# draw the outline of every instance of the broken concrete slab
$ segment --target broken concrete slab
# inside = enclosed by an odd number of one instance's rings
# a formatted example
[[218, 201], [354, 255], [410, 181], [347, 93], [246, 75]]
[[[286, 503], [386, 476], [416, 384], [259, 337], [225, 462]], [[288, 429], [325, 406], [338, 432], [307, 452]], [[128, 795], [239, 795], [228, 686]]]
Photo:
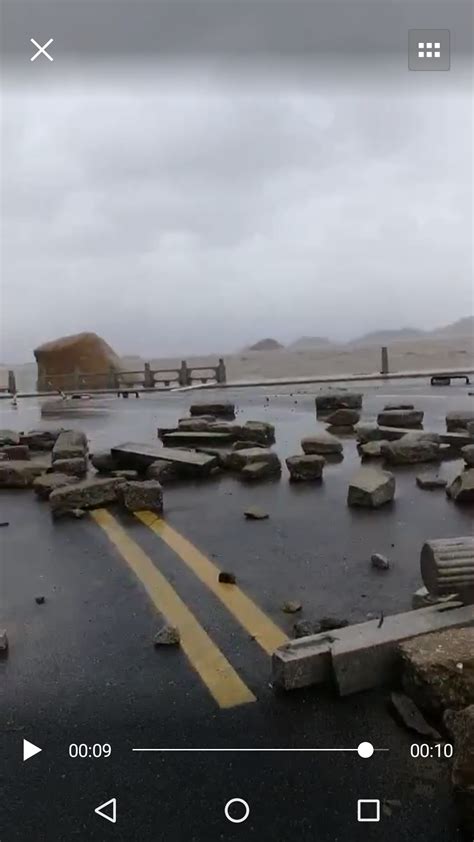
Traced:
[[400, 692], [392, 692], [390, 698], [391, 704], [397, 716], [408, 729], [415, 732], [421, 736], [425, 736], [436, 741], [441, 741], [441, 736], [439, 732], [427, 722], [425, 718], [411, 698]]
[[459, 610], [471, 613], [471, 627], [453, 628], [419, 636], [414, 640], [406, 640], [399, 645], [402, 668], [402, 680], [404, 689], [420, 708], [434, 714], [439, 714], [448, 709], [460, 710], [473, 702], [474, 697], [474, 606]]
[[463, 430], [467, 430], [467, 424], [474, 422], [474, 410], [455, 410], [447, 413], [446, 418], [446, 428], [448, 432], [453, 432]]
[[427, 588], [423, 586], [412, 594], [412, 608], [416, 609], [454, 601], [461, 601], [456, 593], [441, 596], [437, 596], [430, 594]]
[[386, 442], [381, 447], [381, 452], [385, 460], [391, 465], [399, 465], [425, 463], [440, 460], [439, 444], [433, 441], [412, 439], [408, 437], [404, 437], [396, 441]]
[[424, 412], [420, 410], [384, 410], [378, 414], [377, 419], [378, 426], [384, 426], [400, 428], [416, 428], [422, 425], [424, 416]]
[[443, 477], [438, 474], [432, 473], [425, 473], [416, 476], [416, 485], [422, 489], [429, 490], [433, 490], [445, 488], [447, 484], [447, 479]]
[[228, 402], [214, 402], [210, 403], [200, 403], [192, 404], [190, 408], [190, 416], [198, 416], [207, 415], [221, 417], [226, 417], [235, 418], [235, 404]]
[[116, 461], [109, 450], [105, 450], [96, 452], [90, 456], [91, 463], [98, 472], [106, 474], [110, 473], [118, 468], [117, 462]]
[[231, 443], [233, 438], [232, 433], [218, 432], [209, 429], [207, 432], [202, 432], [180, 431], [163, 434], [161, 438], [165, 447], [198, 446], [202, 447], [215, 445], [220, 446], [226, 445]]
[[468, 467], [474, 467], [474, 444], [470, 445], [467, 445], [461, 448], [462, 455], [465, 462]]
[[460, 473], [446, 489], [447, 495], [455, 502], [459, 504], [470, 504], [474, 503], [474, 468], [468, 468]]
[[244, 467], [254, 463], [265, 463], [273, 467], [275, 471], [281, 471], [281, 464], [277, 454], [271, 450], [259, 447], [255, 448], [249, 448], [236, 451], [232, 451], [228, 453], [226, 462], [227, 466], [230, 470], [241, 471]]
[[316, 454], [312, 454], [302, 455], [298, 455], [287, 457], [285, 461], [290, 475], [290, 482], [304, 482], [321, 480], [325, 461], [323, 456]]
[[335, 427], [347, 427], [352, 428], [360, 421], [360, 413], [357, 409], [343, 408], [338, 408], [325, 419], [328, 424]]
[[352, 478], [349, 485], [347, 500], [347, 504], [351, 506], [377, 508], [390, 502], [394, 497], [396, 484], [394, 475], [389, 472], [369, 467], [361, 467]]
[[70, 486], [63, 486], [52, 491], [49, 498], [52, 514], [55, 518], [69, 514], [72, 509], [88, 509], [110, 504], [117, 501], [120, 487], [125, 483], [122, 479], [110, 477], [111, 478], [97, 478], [82, 480]]
[[47, 462], [43, 462], [32, 460], [6, 460], [0, 462], [0, 488], [27, 488], [32, 486], [35, 478], [47, 472], [49, 465]]
[[351, 409], [361, 409], [362, 406], [363, 394], [341, 390], [336, 390], [317, 395], [315, 399], [317, 414], [330, 413], [338, 409], [350, 408]]
[[64, 430], [60, 429], [33, 430], [20, 434], [20, 444], [23, 444], [27, 446], [32, 450], [41, 450], [51, 451], [59, 435]]
[[278, 465], [275, 463], [258, 461], [247, 464], [243, 467], [239, 474], [239, 478], [243, 480], [252, 482], [253, 481], [262, 480], [275, 477], [281, 475], [281, 466], [278, 461]]
[[75, 457], [73, 458], [68, 458], [56, 459], [53, 463], [53, 469], [58, 472], [77, 477], [83, 477], [87, 472], [88, 465], [86, 457]]
[[240, 438], [249, 440], [250, 441], [254, 440], [265, 445], [272, 445], [275, 441], [275, 429], [274, 425], [268, 422], [248, 420], [240, 429]]
[[0, 432], [0, 447], [20, 444], [20, 435], [15, 431], [10, 430], [6, 429], [2, 429]]
[[414, 405], [410, 403], [389, 403], [384, 406], [384, 411], [414, 410], [415, 409]]
[[442, 433], [430, 433], [427, 431], [416, 431], [410, 430], [408, 433], [406, 428], [392, 428], [385, 426], [377, 427], [378, 431], [378, 437], [391, 441], [399, 439], [403, 437], [418, 438], [422, 440], [434, 440], [444, 444], [448, 444], [458, 449], [467, 444], [471, 444], [472, 440], [467, 433], [456, 433], [452, 432]]
[[310, 455], [341, 454], [343, 450], [343, 444], [337, 438], [326, 431], [302, 438], [301, 445], [302, 449], [305, 454]]
[[160, 484], [165, 485], [179, 479], [179, 466], [171, 462], [163, 461], [157, 461], [149, 465], [145, 473], [146, 479], [152, 479], [157, 480]]
[[126, 509], [131, 512], [147, 510], [159, 513], [163, 512], [163, 492], [162, 487], [158, 481], [150, 479], [141, 482], [133, 481], [127, 481], [120, 487], [120, 497]]
[[78, 457], [84, 457], [87, 452], [87, 438], [84, 432], [72, 430], [65, 430], [60, 433], [52, 449], [52, 459], [53, 463], [59, 460], [66, 459], [70, 459]]
[[47, 500], [54, 489], [68, 485], [72, 485], [77, 482], [77, 478], [73, 476], [60, 473], [54, 472], [52, 473], [47, 473], [35, 478], [33, 482], [33, 489], [38, 497], [38, 498]]
[[181, 475], [194, 476], [201, 476], [209, 474], [213, 468], [217, 466], [217, 458], [206, 453], [191, 450], [167, 448], [152, 444], [125, 442], [110, 449], [118, 468], [128, 468], [138, 470], [146, 469], [155, 462], [162, 461], [174, 464]]
[[[386, 438], [380, 429], [380, 427], [374, 424], [358, 424], [354, 429], [357, 440], [361, 445], [369, 442], [376, 441]], [[407, 431], [404, 429], [402, 435]]]
[[474, 610], [471, 606], [463, 607], [457, 602], [442, 606], [436, 606], [386, 617], [382, 626], [377, 619], [363, 623], [294, 640], [278, 648], [272, 657], [273, 683], [285, 689], [294, 689], [330, 681], [334, 672], [341, 695], [378, 686], [393, 678], [399, 658], [397, 647], [401, 641], [444, 628], [454, 628], [474, 624]]
[[29, 447], [27, 445], [23, 445], [6, 445], [1, 448], [0, 452], [6, 459], [13, 460], [27, 460], [31, 458]]

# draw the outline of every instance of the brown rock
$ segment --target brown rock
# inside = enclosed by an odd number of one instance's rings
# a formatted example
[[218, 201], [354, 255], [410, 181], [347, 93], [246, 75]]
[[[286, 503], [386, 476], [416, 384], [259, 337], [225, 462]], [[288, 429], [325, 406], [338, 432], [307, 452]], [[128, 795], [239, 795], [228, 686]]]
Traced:
[[44, 344], [35, 349], [34, 353], [38, 367], [38, 384], [41, 391], [74, 390], [77, 386], [75, 371], [87, 375], [81, 387], [87, 389], [103, 388], [108, 385], [108, 378], [112, 372], [118, 372], [121, 367], [120, 359], [109, 345], [95, 333], [87, 332], [63, 337]]
[[62, 473], [46, 473], [36, 478], [33, 483], [33, 489], [40, 499], [49, 499], [50, 494], [57, 488], [73, 484], [77, 481], [76, 477]]
[[417, 637], [400, 644], [399, 649], [402, 661], [402, 677], [405, 690], [420, 708], [437, 715], [448, 709], [459, 710], [472, 703], [474, 696], [474, 626], [437, 632]]

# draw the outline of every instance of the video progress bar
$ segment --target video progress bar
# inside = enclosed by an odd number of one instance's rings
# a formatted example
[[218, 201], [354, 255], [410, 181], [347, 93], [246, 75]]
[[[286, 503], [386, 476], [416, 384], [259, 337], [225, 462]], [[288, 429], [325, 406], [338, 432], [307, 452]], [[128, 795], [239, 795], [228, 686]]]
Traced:
[[388, 748], [375, 748], [371, 743], [362, 743], [356, 748], [284, 748], [275, 747], [265, 748], [252, 747], [230, 748], [145, 748], [133, 748], [132, 751], [139, 753], [168, 753], [177, 752], [181, 753], [218, 752], [222, 753], [227, 752], [300, 752], [308, 753], [323, 752], [353, 752], [358, 753], [360, 757], [366, 759], [372, 756], [376, 752], [389, 752]]

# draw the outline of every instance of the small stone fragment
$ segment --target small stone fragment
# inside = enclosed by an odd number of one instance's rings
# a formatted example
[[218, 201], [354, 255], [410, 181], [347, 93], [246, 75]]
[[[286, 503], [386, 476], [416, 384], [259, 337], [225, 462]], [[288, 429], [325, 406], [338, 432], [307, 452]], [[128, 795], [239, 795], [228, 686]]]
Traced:
[[41, 605], [45, 603], [45, 597], [43, 596], [39, 596], [35, 597], [35, 602], [39, 605]]
[[9, 643], [7, 634], [6, 630], [2, 629], [0, 629], [0, 654], [4, 654], [8, 651]]
[[300, 620], [294, 623], [293, 628], [295, 638], [299, 638], [313, 635], [318, 634], [322, 631], [321, 623], [319, 621], [307, 619], [303, 619], [305, 620]]
[[166, 624], [157, 632], [154, 638], [154, 646], [179, 646], [181, 639], [179, 629], [174, 626]]
[[302, 608], [302, 604], [297, 601], [293, 601], [289, 600], [291, 601], [286, 601], [282, 604], [281, 608], [284, 613], [289, 613], [291, 614], [299, 612]]
[[220, 571], [218, 578], [219, 583], [232, 584], [236, 584], [236, 577], [234, 573], [225, 571]]
[[347, 627], [349, 624], [348, 620], [337, 617], [328, 616], [320, 619], [319, 623], [321, 627], [321, 631], [329, 631]]
[[355, 474], [350, 482], [348, 492], [347, 502], [349, 506], [357, 506], [373, 508], [377, 508], [389, 502], [394, 498], [395, 490], [395, 477], [391, 473], [373, 468], [366, 467], [361, 469]]
[[253, 508], [246, 509], [244, 513], [245, 518], [251, 520], [263, 520], [269, 518], [269, 514], [260, 509], [256, 507], [251, 507]]
[[393, 692], [391, 695], [391, 703], [396, 713], [406, 727], [410, 730], [434, 740], [441, 741], [441, 736], [438, 731], [429, 724], [421, 712], [410, 698], [403, 693]]
[[371, 557], [371, 564], [373, 568], [380, 570], [388, 570], [390, 567], [390, 563], [387, 557], [379, 553], [374, 553]]
[[301, 442], [302, 449], [305, 454], [318, 454], [322, 455], [327, 454], [340, 454], [343, 450], [343, 445], [336, 437], [327, 432], [322, 432], [317, 434], [303, 438]]
[[474, 503], [474, 468], [469, 468], [460, 473], [446, 489], [446, 492], [451, 499], [457, 503], [462, 504]]
[[458, 598], [455, 593], [447, 595], [439, 596], [432, 596], [424, 586], [415, 591], [412, 597], [412, 608], [415, 609], [421, 608], [452, 601]]
[[420, 488], [428, 490], [432, 490], [441, 488], [445, 488], [447, 484], [447, 480], [437, 474], [430, 474], [426, 473], [426, 474], [417, 475], [416, 479], [416, 483]]
[[317, 454], [308, 454], [302, 455], [298, 454], [285, 459], [290, 476], [290, 481], [295, 482], [302, 482], [320, 480], [322, 477], [323, 468], [325, 464], [325, 458]]

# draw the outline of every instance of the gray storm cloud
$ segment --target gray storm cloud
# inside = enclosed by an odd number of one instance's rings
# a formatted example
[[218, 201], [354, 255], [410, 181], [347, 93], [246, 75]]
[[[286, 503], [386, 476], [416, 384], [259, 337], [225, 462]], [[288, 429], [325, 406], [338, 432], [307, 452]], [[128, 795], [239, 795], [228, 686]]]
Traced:
[[55, 336], [88, 329], [103, 335], [119, 352], [159, 356], [184, 353], [229, 352], [266, 334], [287, 341], [306, 333], [346, 339], [371, 329], [409, 325], [431, 328], [472, 312], [471, 124], [467, 93], [436, 95], [436, 88], [385, 92], [379, 87], [298, 84], [294, 79], [268, 86], [246, 78], [240, 84], [196, 74], [150, 78], [150, 74], [114, 81], [110, 72], [104, 78], [66, 79], [53, 87], [12, 84], [4, 96], [2, 144], [3, 225], [2, 248], [2, 358], [19, 361], [31, 358], [32, 347]]

